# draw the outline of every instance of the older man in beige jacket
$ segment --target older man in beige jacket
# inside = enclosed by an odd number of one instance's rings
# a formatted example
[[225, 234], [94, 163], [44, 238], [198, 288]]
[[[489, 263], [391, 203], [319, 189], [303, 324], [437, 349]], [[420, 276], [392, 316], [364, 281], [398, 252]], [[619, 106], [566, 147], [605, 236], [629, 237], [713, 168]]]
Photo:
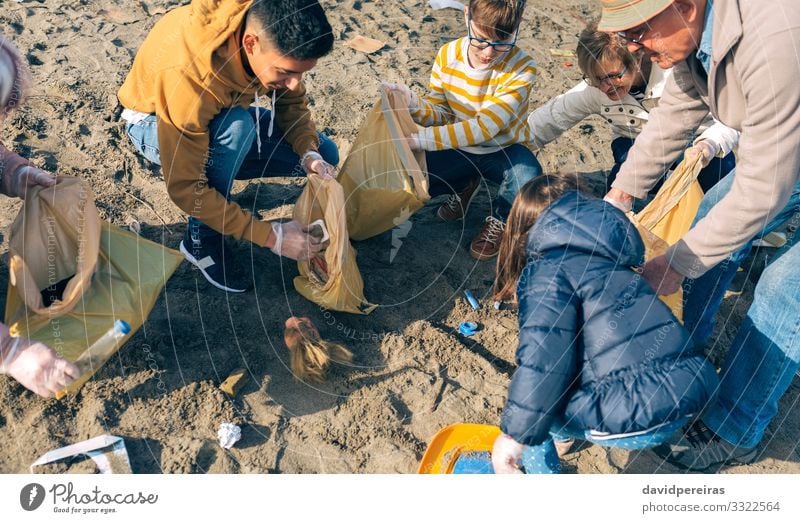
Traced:
[[[706, 301], [707, 310], [692, 306], [686, 324], [701, 343], [709, 330], [699, 336], [698, 318], [690, 316], [714, 312], [725, 286], [723, 273], [729, 274], [755, 237], [768, 231], [800, 208], [800, 3], [796, 0], [772, 0], [769, 4], [756, 0], [601, 0], [603, 14], [599, 29], [621, 35], [632, 51], [641, 49], [662, 68], [674, 67], [674, 74], [642, 134], [638, 138], [606, 199], [625, 209], [635, 197], [642, 197], [686, 146], [694, 129], [709, 112], [723, 124], [741, 131], [736, 170], [708, 194], [694, 227], [664, 256], [652, 260], [645, 266], [644, 277], [663, 295], [678, 289], [685, 277], [695, 278], [687, 295], [717, 295], [719, 299]], [[800, 245], [787, 245], [761, 275], [752, 304], [723, 365], [719, 399], [668, 448], [661, 448], [661, 454], [679, 467], [695, 470], [712, 470], [728, 464], [753, 462], [767, 426], [776, 413], [778, 401], [791, 383], [800, 359]]]

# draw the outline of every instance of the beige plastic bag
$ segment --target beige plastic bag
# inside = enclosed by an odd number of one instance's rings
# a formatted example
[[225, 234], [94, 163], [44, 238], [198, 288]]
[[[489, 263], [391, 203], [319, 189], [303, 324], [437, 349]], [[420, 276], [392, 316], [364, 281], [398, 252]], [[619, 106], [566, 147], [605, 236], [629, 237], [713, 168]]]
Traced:
[[[645, 245], [645, 258], [648, 260], [664, 254], [670, 246], [684, 236], [689, 230], [698, 210], [704, 194], [696, 179], [703, 167], [699, 155], [688, 161], [684, 160], [665, 182], [654, 199], [638, 214], [629, 216], [637, 227]], [[676, 293], [660, 297], [669, 307], [679, 320], [683, 321], [683, 294], [681, 288]]]
[[[70, 312], [77, 304], [89, 286], [97, 264], [101, 224], [90, 189], [76, 178], [59, 177], [56, 186], [50, 189], [33, 189], [10, 229], [9, 252], [10, 284], [16, 288], [30, 312], [34, 314], [55, 317]], [[41, 291], [70, 277], [60, 300], [45, 306]]]
[[378, 235], [403, 223], [430, 199], [424, 152], [412, 152], [404, 138], [418, 130], [401, 96], [392, 91], [381, 90], [380, 98], [368, 115], [341, 170], [339, 180], [344, 190], [347, 214], [347, 224], [350, 237], [356, 240], [362, 240]]
[[[124, 320], [132, 327], [124, 343], [144, 322], [166, 282], [183, 259], [180, 253], [144, 239], [99, 219], [92, 193], [87, 184], [76, 178], [58, 176], [56, 185], [50, 188], [36, 187], [29, 189], [24, 205], [11, 227], [9, 243], [10, 261], [10, 278], [5, 315], [5, 320], [13, 336], [23, 336], [47, 344], [68, 361], [76, 362], [88, 348], [111, 328], [116, 319]], [[99, 366], [89, 370], [59, 395], [76, 391], [98, 370]], [[55, 298], [51, 303], [45, 303], [44, 295]]]
[[314, 257], [310, 262], [297, 262], [300, 273], [294, 280], [295, 289], [307, 299], [328, 309], [359, 314], [369, 314], [378, 306], [367, 302], [364, 296], [363, 281], [356, 262], [356, 251], [350, 244], [344, 208], [344, 195], [342, 187], [334, 180], [326, 180], [315, 174], [310, 174], [305, 188], [294, 208], [293, 218], [306, 229], [315, 221], [322, 219], [329, 235], [327, 246], [322, 255]]

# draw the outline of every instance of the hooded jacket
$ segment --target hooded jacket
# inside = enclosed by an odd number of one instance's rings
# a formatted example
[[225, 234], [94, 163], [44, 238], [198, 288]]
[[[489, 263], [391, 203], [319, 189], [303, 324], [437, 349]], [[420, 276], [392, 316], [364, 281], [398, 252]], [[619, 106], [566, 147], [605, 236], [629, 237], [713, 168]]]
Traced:
[[741, 132], [736, 162], [736, 174], [730, 191], [679, 241], [667, 253], [671, 266], [684, 276], [696, 278], [746, 244], [786, 205], [800, 177], [800, 64], [796, 56], [800, 42], [800, 3], [796, 0], [726, 0], [713, 2], [712, 56], [708, 75], [694, 53], [686, 60], [675, 65], [673, 76], [668, 81], [658, 107], [651, 113], [649, 122], [630, 150], [612, 186], [636, 197], [643, 197], [681, 153], [692, 132], [710, 112], [716, 120]]
[[529, 261], [518, 282], [520, 341], [516, 356], [518, 368], [513, 375], [501, 425], [502, 431], [524, 445], [537, 445], [545, 441], [554, 422], [565, 422], [575, 428], [620, 436], [640, 432], [698, 413], [710, 398], [719, 381], [714, 368], [691, 344], [689, 335], [640, 275], [630, 268], [643, 264], [644, 246], [633, 224], [611, 204], [571, 191], [552, 204], [537, 221], [529, 233], [527, 247]]
[[[236, 107], [247, 108], [253, 101], [258, 90], [263, 88], [257, 78], [247, 73], [240, 52], [243, 20], [253, 0], [194, 0], [190, 4], [170, 11], [153, 27], [136, 55], [132, 68], [118, 94], [120, 102], [126, 109], [156, 115], [162, 169], [170, 198], [185, 212], [197, 218], [218, 232], [264, 246], [271, 232], [269, 223], [258, 220], [237, 204], [226, 200], [223, 194], [209, 186], [204, 171], [209, 148], [209, 124], [222, 109]], [[308, 109], [305, 87], [301, 83], [296, 91], [278, 90], [276, 105], [273, 109], [277, 125], [284, 131], [287, 141], [298, 155], [317, 148], [318, 137]]]

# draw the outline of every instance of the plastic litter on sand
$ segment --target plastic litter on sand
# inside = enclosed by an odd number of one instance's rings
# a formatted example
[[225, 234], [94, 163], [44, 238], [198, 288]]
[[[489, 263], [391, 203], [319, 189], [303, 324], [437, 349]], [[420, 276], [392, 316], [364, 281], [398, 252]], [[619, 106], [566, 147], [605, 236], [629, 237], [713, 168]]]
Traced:
[[462, 322], [459, 326], [459, 332], [463, 335], [467, 336], [471, 336], [477, 332], [478, 328], [478, 324], [471, 322]]
[[220, 445], [221, 446], [226, 449], [232, 448], [241, 438], [241, 428], [233, 423], [222, 423], [218, 431], [218, 437]]
[[471, 292], [470, 290], [465, 290], [464, 292], [467, 300], [472, 308], [476, 310], [480, 309], [480, 305], [478, 301], [475, 297]]

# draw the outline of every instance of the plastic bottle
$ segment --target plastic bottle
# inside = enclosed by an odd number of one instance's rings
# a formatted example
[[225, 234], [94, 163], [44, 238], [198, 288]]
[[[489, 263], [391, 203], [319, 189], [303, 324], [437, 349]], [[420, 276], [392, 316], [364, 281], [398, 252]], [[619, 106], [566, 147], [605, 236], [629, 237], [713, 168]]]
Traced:
[[480, 309], [480, 305], [478, 301], [471, 292], [471, 291], [467, 289], [464, 292], [468, 302], [470, 305], [474, 310], [478, 310]]
[[82, 374], [90, 371], [97, 370], [115, 351], [119, 343], [131, 330], [131, 326], [123, 320], [116, 320], [111, 328], [82, 354], [75, 362]]

